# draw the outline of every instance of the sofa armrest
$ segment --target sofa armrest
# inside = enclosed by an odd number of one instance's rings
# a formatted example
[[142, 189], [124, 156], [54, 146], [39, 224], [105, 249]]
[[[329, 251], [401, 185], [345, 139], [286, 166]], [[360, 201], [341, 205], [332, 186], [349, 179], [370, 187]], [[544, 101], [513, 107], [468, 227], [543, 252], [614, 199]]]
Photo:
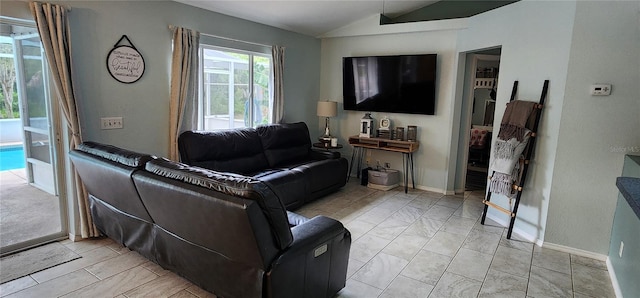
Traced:
[[317, 216], [305, 222], [292, 228], [292, 232], [294, 239], [293, 243], [286, 249], [281, 258], [286, 260], [286, 255], [294, 255], [300, 253], [307, 253], [312, 250], [317, 248], [328, 241], [338, 236], [341, 236], [346, 233], [349, 233], [339, 221], [323, 216]]
[[335, 152], [323, 150], [318, 150], [312, 149], [310, 150], [310, 154], [311, 158], [320, 160], [323, 159], [337, 159], [341, 157], [341, 155], [339, 152]]
[[271, 270], [266, 274], [269, 286], [265, 297], [310, 297], [333, 297], [345, 285], [351, 238], [349, 231], [338, 221], [324, 216], [317, 216], [293, 228], [294, 242], [273, 261]]

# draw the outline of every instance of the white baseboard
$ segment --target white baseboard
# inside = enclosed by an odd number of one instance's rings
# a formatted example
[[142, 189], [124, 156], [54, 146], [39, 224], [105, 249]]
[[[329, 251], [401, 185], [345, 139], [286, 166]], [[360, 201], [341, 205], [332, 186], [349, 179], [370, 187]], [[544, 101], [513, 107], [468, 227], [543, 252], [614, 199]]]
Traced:
[[607, 271], [608, 271], [612, 284], [616, 297], [621, 298], [623, 298], [622, 292], [615, 273], [614, 269], [612, 265], [609, 257], [607, 257], [606, 260]]
[[[420, 185], [416, 185], [416, 189], [432, 192], [439, 193], [446, 195], [453, 195], [448, 193], [452, 192], [450, 191], [446, 191], [443, 189], [431, 187], [424, 186]], [[409, 187], [411, 188], [411, 184]]]
[[594, 259], [602, 261], [606, 261], [608, 257], [607, 255], [604, 255], [583, 250], [562, 245], [546, 242], [545, 241], [542, 247], [560, 251], [576, 255]]
[[[518, 228], [514, 226], [513, 231], [511, 232], [515, 233], [526, 240], [531, 242], [538, 246], [542, 246], [543, 242], [543, 241], [537, 238], [537, 237], [527, 233]], [[488, 214], [487, 217], [488, 218], [503, 226], [506, 228], [510, 227], [509, 226], [509, 222], [502, 219], [500, 219], [494, 216], [495, 215]]]
[[76, 235], [71, 233], [69, 233], [69, 240], [73, 242], [82, 241], [83, 239], [80, 235]]

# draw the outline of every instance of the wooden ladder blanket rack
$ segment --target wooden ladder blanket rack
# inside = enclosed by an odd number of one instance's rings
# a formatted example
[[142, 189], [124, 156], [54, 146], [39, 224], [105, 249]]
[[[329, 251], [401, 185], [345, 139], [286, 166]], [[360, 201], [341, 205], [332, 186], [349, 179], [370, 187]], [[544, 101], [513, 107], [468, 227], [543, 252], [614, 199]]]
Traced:
[[[516, 194], [512, 210], [498, 205], [490, 201], [492, 193], [489, 189], [483, 202], [485, 204], [481, 222], [484, 225], [488, 209], [488, 207], [492, 207], [503, 213], [507, 214], [510, 218], [510, 222], [507, 235], [507, 239], [511, 239], [513, 229], [522, 193], [524, 189], [524, 185], [530, 161], [535, 149], [537, 131], [548, 89], [549, 81], [545, 79], [539, 103], [534, 107], [538, 109], [531, 130], [530, 138], [523, 152], [523, 157], [520, 158], [519, 162], [521, 167], [520, 178], [517, 184], [513, 184], [512, 187]], [[516, 93], [517, 93], [518, 81], [514, 81], [510, 101], [515, 100]], [[495, 174], [495, 170], [488, 178], [489, 180]], [[509, 198], [510, 202], [512, 198]]]

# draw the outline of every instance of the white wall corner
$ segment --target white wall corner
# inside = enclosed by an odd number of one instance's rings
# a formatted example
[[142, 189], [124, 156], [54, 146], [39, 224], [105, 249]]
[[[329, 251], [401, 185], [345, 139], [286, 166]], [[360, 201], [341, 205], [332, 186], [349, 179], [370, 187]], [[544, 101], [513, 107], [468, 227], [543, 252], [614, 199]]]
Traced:
[[609, 257], [607, 257], [606, 260], [607, 271], [608, 271], [610, 279], [612, 283], [612, 286], [614, 290], [616, 297], [621, 298], [623, 298], [622, 291], [616, 277], [615, 271]]
[[[543, 244], [544, 243], [542, 239], [539, 239], [535, 236], [525, 232], [517, 227], [515, 225], [512, 232], [516, 234], [526, 240], [533, 243], [541, 248]], [[506, 228], [510, 227], [509, 226], [509, 222], [492, 214], [488, 213], [487, 218], [493, 221]]]

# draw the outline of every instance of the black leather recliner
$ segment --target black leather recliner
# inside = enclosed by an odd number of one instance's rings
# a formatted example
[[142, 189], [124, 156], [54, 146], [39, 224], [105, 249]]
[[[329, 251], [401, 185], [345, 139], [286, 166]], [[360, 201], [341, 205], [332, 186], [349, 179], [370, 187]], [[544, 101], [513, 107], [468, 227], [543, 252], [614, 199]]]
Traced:
[[70, 156], [88, 191], [92, 217], [101, 232], [118, 242], [136, 251], [165, 268], [173, 271], [201, 287], [221, 297], [333, 297], [345, 284], [348, 259], [351, 240], [350, 234], [340, 222], [323, 216], [308, 219], [286, 210], [278, 197], [282, 194], [267, 182], [237, 174], [221, 173], [96, 143], [86, 142], [71, 152]]
[[182, 162], [187, 164], [217, 171], [233, 173], [255, 178], [268, 183], [281, 192], [281, 199], [288, 210], [294, 210], [305, 204], [339, 189], [347, 183], [348, 161], [335, 152], [313, 150], [307, 125], [303, 122], [285, 124], [275, 124], [249, 128], [235, 129], [211, 132], [197, 131], [188, 131], [181, 134], [178, 140], [179, 150]]

